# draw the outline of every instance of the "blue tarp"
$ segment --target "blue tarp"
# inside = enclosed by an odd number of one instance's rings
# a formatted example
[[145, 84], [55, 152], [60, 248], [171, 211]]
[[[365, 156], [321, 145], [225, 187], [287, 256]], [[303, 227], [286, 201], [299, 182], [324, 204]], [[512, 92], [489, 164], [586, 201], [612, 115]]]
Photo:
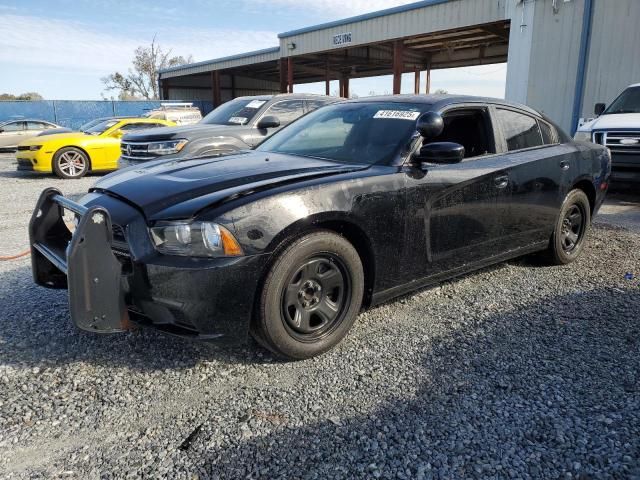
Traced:
[[[113, 101], [109, 100], [101, 101], [49, 100], [40, 101], [0, 101], [0, 122], [12, 119], [22, 118], [43, 119], [70, 128], [77, 128], [81, 125], [96, 118], [111, 116], [130, 116], [141, 115], [160, 106], [161, 103], [169, 103], [165, 101]], [[204, 116], [211, 111], [213, 107], [212, 102], [200, 101], [192, 101], [193, 105], [199, 108]]]

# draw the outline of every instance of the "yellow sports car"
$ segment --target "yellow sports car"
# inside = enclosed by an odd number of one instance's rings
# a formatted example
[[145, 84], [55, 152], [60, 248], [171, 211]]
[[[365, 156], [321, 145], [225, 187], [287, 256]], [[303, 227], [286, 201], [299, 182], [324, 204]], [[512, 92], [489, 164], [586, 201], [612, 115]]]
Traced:
[[17, 148], [16, 158], [18, 162], [18, 170], [24, 170], [48, 173], [52, 172], [63, 179], [71, 179], [80, 178], [90, 171], [108, 171], [117, 169], [120, 155], [120, 141], [122, 136], [132, 131], [166, 126], [175, 126], [175, 122], [159, 119], [137, 118], [111, 118], [102, 121], [83, 131], [48, 135], [34, 137], [20, 143]]

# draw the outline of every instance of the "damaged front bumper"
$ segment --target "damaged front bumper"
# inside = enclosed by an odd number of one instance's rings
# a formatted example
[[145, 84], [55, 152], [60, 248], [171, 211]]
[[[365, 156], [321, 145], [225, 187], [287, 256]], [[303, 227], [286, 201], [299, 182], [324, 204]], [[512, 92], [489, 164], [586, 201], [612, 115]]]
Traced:
[[[149, 241], [144, 216], [131, 206], [109, 196], [90, 195], [80, 204], [63, 197], [59, 190], [51, 188], [42, 193], [31, 220], [29, 229], [32, 257], [33, 278], [37, 284], [49, 288], [67, 289], [72, 322], [82, 330], [98, 333], [111, 333], [125, 331], [133, 325], [148, 326], [166, 333], [197, 339], [229, 344], [241, 343], [247, 340], [256, 291], [268, 258], [264, 255], [230, 258], [201, 259], [165, 256], [156, 252]], [[73, 213], [78, 222], [73, 234], [64, 222], [65, 210]]]
[[[126, 331], [130, 325], [121, 287], [122, 265], [113, 252], [111, 220], [108, 210], [98, 206], [87, 207], [66, 199], [57, 189], [49, 188], [41, 194], [31, 219], [29, 229], [33, 276], [36, 283], [49, 288], [67, 288], [71, 318], [77, 327], [86, 331], [98, 333], [112, 333]], [[79, 221], [73, 235], [64, 222], [64, 209], [74, 212]]]

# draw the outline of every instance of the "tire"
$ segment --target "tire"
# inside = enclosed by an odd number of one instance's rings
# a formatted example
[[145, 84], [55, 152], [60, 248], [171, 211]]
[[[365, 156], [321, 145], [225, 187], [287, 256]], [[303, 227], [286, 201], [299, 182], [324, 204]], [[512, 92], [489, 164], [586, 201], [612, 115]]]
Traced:
[[582, 190], [577, 189], [569, 192], [562, 205], [560, 213], [554, 229], [547, 255], [551, 263], [557, 265], [565, 265], [571, 263], [577, 259], [584, 248], [585, 240], [586, 236], [591, 224], [591, 208], [590, 203], [586, 195]]
[[53, 158], [53, 169], [55, 174], [59, 177], [65, 179], [78, 179], [84, 176], [89, 170], [90, 163], [87, 154], [83, 151], [74, 147], [64, 147], [56, 152]]
[[360, 258], [354, 247], [343, 237], [328, 231], [316, 231], [298, 238], [279, 255], [271, 267], [264, 282], [251, 330], [252, 335], [258, 343], [280, 356], [293, 360], [299, 360], [313, 357], [328, 351], [340, 342], [350, 329], [361, 307], [364, 288], [364, 273]]

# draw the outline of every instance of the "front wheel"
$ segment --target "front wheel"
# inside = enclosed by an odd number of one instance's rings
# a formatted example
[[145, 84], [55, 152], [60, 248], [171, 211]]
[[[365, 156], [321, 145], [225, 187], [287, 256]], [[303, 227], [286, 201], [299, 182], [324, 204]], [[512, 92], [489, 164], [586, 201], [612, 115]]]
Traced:
[[53, 158], [53, 169], [55, 174], [59, 177], [65, 179], [77, 179], [82, 177], [89, 171], [89, 160], [87, 154], [78, 148], [72, 147], [66, 147], [57, 151]]
[[303, 359], [316, 356], [332, 348], [342, 340], [351, 327], [361, 307], [364, 288], [364, 275], [361, 260], [355, 248], [343, 237], [328, 231], [318, 231], [299, 238], [283, 251], [271, 268], [264, 283], [256, 317], [252, 326], [252, 334], [258, 342], [278, 355], [291, 359]]
[[584, 248], [585, 238], [591, 223], [591, 209], [589, 201], [585, 193], [581, 190], [572, 190], [567, 196], [564, 201], [549, 245], [548, 255], [552, 263], [559, 265], [563, 265], [568, 264], [576, 260]]

